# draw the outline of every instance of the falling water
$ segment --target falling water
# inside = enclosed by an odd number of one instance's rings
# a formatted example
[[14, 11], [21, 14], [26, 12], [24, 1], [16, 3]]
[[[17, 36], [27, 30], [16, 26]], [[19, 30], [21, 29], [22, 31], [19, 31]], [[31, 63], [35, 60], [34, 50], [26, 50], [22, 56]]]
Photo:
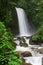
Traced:
[[32, 57], [22, 57], [24, 58], [26, 63], [31, 63], [33, 65], [42, 65], [42, 57], [43, 55], [39, 54], [38, 50], [39, 46], [37, 45], [30, 45], [29, 42], [29, 38], [27, 40], [27, 35], [28, 37], [32, 35], [34, 33], [34, 29], [33, 29], [28, 21], [28, 20], [23, 9], [19, 8], [16, 8], [18, 19], [19, 31], [20, 35], [19, 36], [24, 38], [25, 39], [27, 44], [28, 44], [28, 47], [26, 47], [20, 46], [20, 40], [15, 38], [14, 37], [15, 41], [13, 42], [16, 42], [17, 46], [16, 45], [16, 50], [15, 51], [21, 52], [28, 51], [26, 52], [30, 51], [32, 55]]
[[25, 13], [23, 9], [21, 8], [16, 8], [18, 19], [19, 28], [20, 36], [31, 36], [32, 35], [34, 31], [31, 26], [30, 23], [29, 23]]

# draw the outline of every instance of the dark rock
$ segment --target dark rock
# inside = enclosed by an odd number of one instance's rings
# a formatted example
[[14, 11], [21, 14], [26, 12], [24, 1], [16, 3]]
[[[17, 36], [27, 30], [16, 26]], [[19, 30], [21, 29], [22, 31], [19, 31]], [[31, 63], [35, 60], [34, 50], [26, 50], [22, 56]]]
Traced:
[[30, 39], [30, 37], [25, 37], [28, 39]]
[[32, 45], [41, 45], [41, 43], [37, 41], [32, 40], [30, 39], [29, 43]]
[[24, 42], [20, 41], [20, 46], [28, 47], [28, 44]]
[[20, 37], [16, 37], [20, 40], [22, 39]]
[[24, 57], [27, 57], [32, 56], [31, 52], [27, 51], [24, 52], [20, 54]]
[[23, 42], [27, 42], [26, 41], [23, 36], [21, 39]]
[[29, 43], [32, 45], [39, 45], [43, 44], [43, 41], [39, 40], [33, 40], [31, 36]]
[[33, 65], [30, 63], [22, 63], [19, 65]]

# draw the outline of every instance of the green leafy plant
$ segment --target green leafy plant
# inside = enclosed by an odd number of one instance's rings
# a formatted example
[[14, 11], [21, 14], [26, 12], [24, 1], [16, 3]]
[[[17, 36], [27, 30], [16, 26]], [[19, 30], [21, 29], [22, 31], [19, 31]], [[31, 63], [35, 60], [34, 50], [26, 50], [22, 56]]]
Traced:
[[11, 40], [11, 35], [7, 30], [3, 22], [0, 22], [0, 64], [3, 65], [19, 65], [21, 61], [20, 61], [19, 57], [18, 57], [16, 52], [14, 52], [14, 48], [15, 49], [13, 45], [12, 38]]

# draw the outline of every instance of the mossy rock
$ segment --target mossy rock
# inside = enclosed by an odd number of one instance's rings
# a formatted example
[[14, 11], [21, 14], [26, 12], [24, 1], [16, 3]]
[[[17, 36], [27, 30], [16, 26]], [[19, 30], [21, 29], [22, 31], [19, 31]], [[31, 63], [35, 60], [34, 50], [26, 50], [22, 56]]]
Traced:
[[23, 42], [27, 42], [26, 41], [23, 36], [21, 39]]
[[20, 40], [20, 46], [28, 47], [28, 44], [24, 42], [21, 42]]
[[27, 51], [24, 52], [20, 54], [24, 57], [27, 57], [32, 56], [31, 52]]
[[41, 45], [41, 42], [30, 39], [29, 43], [32, 45]]

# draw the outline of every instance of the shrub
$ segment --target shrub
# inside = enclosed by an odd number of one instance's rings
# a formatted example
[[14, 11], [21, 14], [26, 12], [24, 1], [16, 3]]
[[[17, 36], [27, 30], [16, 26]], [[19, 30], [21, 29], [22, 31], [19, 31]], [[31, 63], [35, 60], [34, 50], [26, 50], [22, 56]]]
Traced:
[[0, 65], [19, 65], [20, 61], [21, 61], [17, 55], [16, 51], [15, 53], [14, 50], [15, 49], [12, 43], [14, 42], [12, 41], [10, 32], [8, 32], [3, 22], [0, 22]]

